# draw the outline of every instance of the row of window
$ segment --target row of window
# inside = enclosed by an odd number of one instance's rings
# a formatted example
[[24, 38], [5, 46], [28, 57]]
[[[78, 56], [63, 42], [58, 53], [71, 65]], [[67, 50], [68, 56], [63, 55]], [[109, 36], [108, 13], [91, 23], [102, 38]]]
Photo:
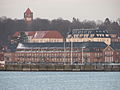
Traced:
[[106, 50], [105, 55], [112, 56], [113, 54], [113, 52], [107, 51]]
[[[71, 53], [33, 53], [35, 54], [31, 53], [19, 53], [15, 54], [16, 58], [18, 56], [34, 56], [38, 57], [43, 56], [52, 56], [50, 57], [54, 56], [56, 57], [57, 56], [71, 56]], [[72, 53], [72, 56], [81, 56], [81, 54], [79, 53]], [[84, 52], [84, 54], [85, 54], [85, 53]]]
[[33, 39], [29, 42], [63, 42], [63, 39], [54, 39], [48, 40], [50, 39], [46, 40], [48, 39], [44, 39], [40, 40], [40, 39], [35, 40], [37, 39]]
[[[69, 62], [68, 61], [70, 62], [71, 58], [43, 58], [45, 59], [41, 58], [16, 58], [15, 61], [20, 61], [24, 62], [28, 61], [39, 62], [65, 62], [63, 61], [67, 62], [65, 61]], [[77, 60], [78, 60], [78, 59], [77, 58]]]
[[[30, 57], [45, 57], [43, 56], [47, 57], [45, 56], [50, 57], [57, 57], [61, 56], [59, 57], [67, 56], [71, 56], [71, 52], [69, 53], [19, 53], [15, 54], [16, 58], [17, 56]], [[106, 50], [105, 55], [106, 56], [112, 56], [113, 54], [114, 53], [109, 51], [107, 52]], [[72, 56], [78, 56], [78, 57], [82, 56], [82, 53], [72, 53]], [[91, 54], [94, 55], [96, 57], [103, 56], [103, 53], [93, 53], [95, 54]], [[88, 56], [90, 56], [90, 53], [83, 52], [83, 55]]]
[[113, 57], [105, 57], [105, 62], [113, 62]]

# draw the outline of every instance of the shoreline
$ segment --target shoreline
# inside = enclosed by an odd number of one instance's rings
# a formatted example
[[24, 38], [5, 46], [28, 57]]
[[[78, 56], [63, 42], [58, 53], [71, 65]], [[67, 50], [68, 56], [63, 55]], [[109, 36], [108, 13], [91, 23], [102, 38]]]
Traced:
[[95, 72], [110, 72], [108, 71], [112, 72], [113, 71], [114, 72], [118, 71], [116, 72], [120, 71], [120, 65], [5, 65], [4, 67], [0, 67], [0, 71], [50, 71], [54, 72], [52, 71], [65, 72], [92, 72], [90, 71]]

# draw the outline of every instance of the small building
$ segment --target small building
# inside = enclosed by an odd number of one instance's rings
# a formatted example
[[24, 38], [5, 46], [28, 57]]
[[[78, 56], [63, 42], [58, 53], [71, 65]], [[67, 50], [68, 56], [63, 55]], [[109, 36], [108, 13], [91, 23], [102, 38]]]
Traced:
[[64, 39], [60, 32], [53, 30], [55, 31], [29, 31], [25, 32], [23, 31], [14, 33], [12, 36], [12, 41], [15, 42], [28, 43], [28, 42], [31, 43], [38, 43], [53, 42], [63, 42], [64, 40]]
[[28, 7], [27, 9], [24, 13], [24, 19], [27, 24], [31, 23], [33, 20], [33, 13]]
[[39, 43], [52, 42], [63, 42], [63, 39], [64, 41], [62, 34], [61, 36], [60, 32], [56, 31], [36, 31], [35, 35], [34, 36], [30, 41], [30, 42], [35, 43]]

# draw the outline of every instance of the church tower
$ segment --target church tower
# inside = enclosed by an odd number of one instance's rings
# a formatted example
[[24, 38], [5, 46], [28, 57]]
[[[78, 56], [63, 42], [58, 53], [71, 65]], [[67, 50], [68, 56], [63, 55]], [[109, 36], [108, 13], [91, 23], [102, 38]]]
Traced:
[[24, 13], [24, 19], [27, 24], [31, 23], [33, 19], [33, 12], [30, 12], [32, 11], [28, 8]]

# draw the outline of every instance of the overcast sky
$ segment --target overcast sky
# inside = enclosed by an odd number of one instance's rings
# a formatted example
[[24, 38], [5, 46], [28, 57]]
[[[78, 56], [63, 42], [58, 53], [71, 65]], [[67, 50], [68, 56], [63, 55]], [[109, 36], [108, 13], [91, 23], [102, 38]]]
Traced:
[[73, 17], [79, 18], [81, 20], [86, 20], [84, 19], [93, 20], [103, 20], [107, 17], [111, 19], [112, 20], [117, 20], [117, 18], [120, 18], [120, 0], [0, 0], [0, 17], [2, 16], [6, 16], [10, 18], [14, 18], [23, 19], [23, 14], [28, 7], [33, 11], [34, 18], [38, 18], [37, 17], [45, 19], [55, 19], [61, 17], [64, 19], [72, 20]]

